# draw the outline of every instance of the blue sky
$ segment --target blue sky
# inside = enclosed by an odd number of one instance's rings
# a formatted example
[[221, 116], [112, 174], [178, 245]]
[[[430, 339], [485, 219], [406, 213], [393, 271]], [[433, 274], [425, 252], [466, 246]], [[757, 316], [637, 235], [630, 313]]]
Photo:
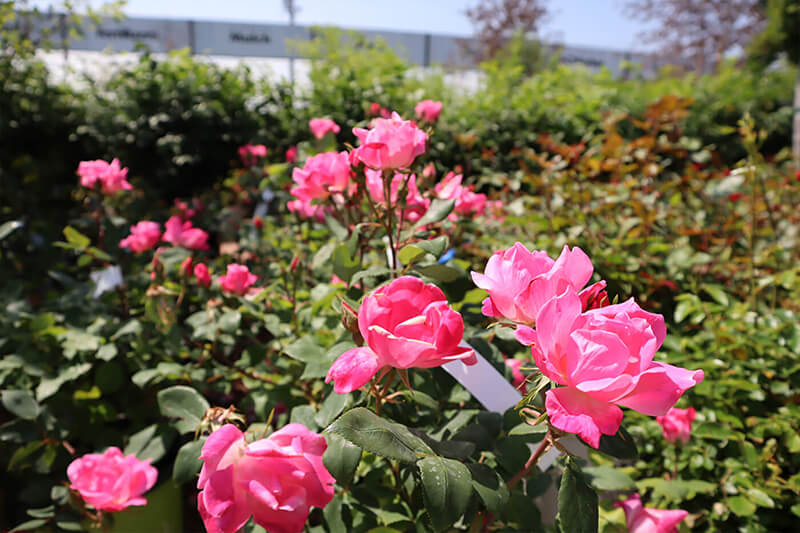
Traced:
[[[472, 33], [472, 28], [464, 13], [467, 8], [476, 4], [477, 0], [351, 0], [294, 0], [299, 9], [297, 24], [325, 24], [355, 28], [468, 35]], [[643, 50], [647, 48], [636, 38], [643, 25], [639, 22], [630, 20], [622, 13], [624, 0], [550, 0], [549, 4], [553, 14], [541, 33], [544, 38], [566, 44], [629, 50]], [[257, 22], [287, 22], [288, 18], [283, 6], [283, 0], [128, 0], [126, 11], [127, 15]]]

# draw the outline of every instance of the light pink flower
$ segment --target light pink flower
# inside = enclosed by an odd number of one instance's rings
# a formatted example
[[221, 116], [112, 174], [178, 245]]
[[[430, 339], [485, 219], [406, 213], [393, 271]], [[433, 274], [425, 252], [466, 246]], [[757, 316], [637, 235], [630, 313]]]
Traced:
[[141, 221], [130, 227], [130, 235], [120, 241], [119, 248], [127, 248], [136, 253], [140, 253], [154, 248], [158, 243], [161, 237], [160, 224], [150, 221]]
[[[579, 291], [592, 278], [593, 266], [587, 255], [579, 248], [575, 247], [571, 250], [565, 245], [558, 259], [554, 261], [546, 252], [535, 250], [531, 252], [523, 245], [517, 241], [510, 249], [497, 251], [489, 260], [483, 274], [472, 272], [472, 279], [478, 287], [487, 290], [490, 296], [483, 301], [482, 311], [487, 317], [502, 317], [521, 324], [534, 325], [539, 311], [545, 303], [568, 287]], [[589, 305], [589, 298], [605, 287], [605, 281], [601, 281], [581, 291], [580, 296]]]
[[208, 233], [198, 228], [192, 228], [192, 221], [182, 221], [180, 217], [176, 215], [169, 218], [165, 224], [166, 231], [161, 239], [174, 245], [193, 250], [209, 250]]
[[266, 146], [262, 145], [255, 145], [247, 144], [240, 147], [238, 150], [239, 155], [244, 166], [249, 167], [256, 166], [262, 158], [266, 158], [267, 152]]
[[677, 533], [677, 525], [687, 517], [689, 513], [684, 510], [666, 510], [647, 508], [643, 508], [639, 494], [636, 494], [627, 500], [615, 502], [614, 506], [618, 508], [622, 507], [625, 513], [627, 526], [630, 533]]
[[218, 277], [218, 281], [223, 291], [227, 293], [243, 296], [247, 294], [253, 284], [258, 280], [258, 276], [251, 274], [247, 266], [236, 264], [229, 264], [227, 267], [226, 275]]
[[688, 409], [681, 409], [673, 407], [665, 415], [656, 417], [656, 421], [661, 425], [664, 438], [669, 442], [673, 443], [680, 439], [684, 443], [689, 442], [693, 420], [696, 418], [696, 410], [690, 406]]
[[372, 129], [353, 128], [353, 133], [360, 140], [361, 146], [353, 151], [354, 158], [362, 162], [368, 167], [381, 170], [388, 169], [401, 169], [409, 167], [413, 162], [415, 158], [425, 152], [427, 137], [426, 133], [418, 128], [412, 121], [404, 121], [397, 113], [393, 113], [391, 119], [374, 119]]
[[348, 151], [340, 152], [327, 152], [316, 155], [308, 159], [302, 169], [297, 167], [293, 169], [292, 178], [295, 183], [290, 192], [296, 198], [304, 202], [308, 202], [325, 199], [332, 195], [345, 193], [351, 184], [351, 170]]
[[204, 463], [198, 481], [198, 509], [208, 533], [234, 533], [244, 526], [251, 516], [257, 524], [272, 533], [301, 533], [312, 505], [323, 509], [334, 497], [334, 479], [323, 465], [322, 456], [327, 447], [326, 439], [297, 423], [285, 426], [268, 437], [248, 444], [243, 433], [231, 424], [224, 425], [209, 435], [203, 446], [200, 458]]
[[654, 356], [667, 335], [663, 316], [644, 311], [631, 299], [623, 303], [582, 312], [583, 304], [573, 287], [567, 287], [562, 294], [551, 299], [543, 305], [536, 319], [537, 330], [526, 328], [524, 339], [518, 334], [518, 339], [530, 345], [534, 361], [541, 372], [558, 385], [565, 385], [546, 391], [545, 406], [553, 426], [566, 432], [575, 433], [594, 448], [598, 447], [601, 434], [613, 435], [618, 431], [623, 415], [620, 405], [650, 416], [663, 415], [672, 407], [686, 390], [703, 381], [703, 370], [694, 371], [654, 361]]
[[403, 276], [376, 290], [366, 296], [358, 312], [359, 330], [368, 346], [347, 350], [333, 363], [326, 377], [326, 383], [334, 380], [334, 391], [340, 394], [348, 393], [364, 385], [383, 367], [403, 368], [428, 368], [437, 367], [454, 360], [461, 360], [468, 365], [476, 364], [477, 360], [474, 351], [462, 343], [464, 326], [462, 316], [450, 308], [442, 291], [434, 285], [424, 283], [418, 278]]
[[199, 263], [194, 266], [193, 273], [199, 285], [203, 287], [209, 287], [211, 283], [212, 279], [207, 266], [203, 263]]
[[287, 207], [290, 212], [298, 214], [301, 218], [312, 219], [321, 222], [325, 220], [326, 213], [325, 206], [312, 204], [312, 199], [298, 199], [287, 202]]
[[122, 168], [118, 159], [114, 158], [110, 164], [103, 160], [85, 161], [79, 162], [78, 173], [81, 185], [88, 188], [93, 189], [99, 184], [103, 194], [113, 194], [121, 190], [131, 190], [134, 188], [127, 181], [128, 168]]
[[315, 138], [320, 139], [324, 138], [327, 133], [330, 132], [337, 135], [340, 131], [340, 128], [333, 120], [324, 118], [312, 118], [309, 122], [309, 128]]
[[420, 102], [415, 106], [415, 112], [418, 117], [423, 120], [430, 123], [436, 122], [442, 110], [442, 102], [427, 99]]
[[[403, 186], [407, 190], [403, 212], [398, 211], [398, 220], [401, 214], [405, 220], [413, 223], [420, 219], [430, 206], [430, 199], [423, 197], [417, 187], [415, 174], [407, 175], [397, 173], [393, 176], [390, 188], [390, 203], [397, 208], [399, 192]], [[367, 168], [365, 169], [366, 185], [371, 198], [375, 202], [386, 207], [385, 188], [385, 181], [381, 172]]]
[[122, 510], [130, 506], [139, 506], [146, 505], [147, 501], [142, 495], [154, 486], [159, 472], [151, 465], [149, 460], [140, 460], [134, 455], [124, 456], [118, 447], [111, 447], [101, 454], [87, 454], [71, 462], [67, 469], [71, 489], [79, 492], [84, 501], [98, 510], [114, 512]]

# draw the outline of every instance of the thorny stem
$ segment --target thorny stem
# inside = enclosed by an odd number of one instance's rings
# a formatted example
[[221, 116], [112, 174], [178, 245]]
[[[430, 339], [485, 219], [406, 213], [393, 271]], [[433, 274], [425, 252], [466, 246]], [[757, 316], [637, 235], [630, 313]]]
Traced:
[[397, 262], [397, 256], [394, 242], [393, 231], [393, 220], [394, 216], [392, 203], [391, 200], [391, 192], [392, 176], [391, 171], [384, 170], [383, 178], [384, 192], [384, 198], [386, 205], [386, 231], [389, 241], [391, 260], [390, 266], [392, 279], [396, 278]]
[[548, 431], [541, 443], [531, 455], [523, 467], [508, 483], [508, 488], [513, 489], [529, 472], [538, 462], [542, 455], [553, 445], [553, 441], [551, 439], [551, 433]]

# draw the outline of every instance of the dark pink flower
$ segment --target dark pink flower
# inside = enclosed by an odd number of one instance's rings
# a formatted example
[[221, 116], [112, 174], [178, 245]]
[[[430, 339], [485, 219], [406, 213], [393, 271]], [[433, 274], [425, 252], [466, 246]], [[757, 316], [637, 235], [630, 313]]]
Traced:
[[179, 216], [171, 216], [165, 224], [166, 230], [162, 238], [163, 241], [168, 242], [174, 245], [193, 250], [209, 250], [208, 235], [205, 231], [192, 227], [191, 221], [182, 221]]
[[226, 275], [218, 277], [218, 281], [223, 291], [227, 293], [243, 296], [247, 294], [253, 284], [258, 280], [258, 276], [251, 274], [247, 266], [236, 264], [229, 264], [227, 267]]
[[255, 145], [247, 144], [240, 147], [238, 151], [241, 160], [244, 166], [249, 167], [258, 165], [260, 160], [266, 158], [267, 152], [266, 146], [262, 145]]
[[199, 263], [194, 266], [193, 273], [199, 285], [203, 287], [209, 287], [212, 281], [210, 273], [208, 268], [204, 263]]
[[691, 433], [692, 424], [696, 416], [696, 412], [694, 408], [690, 407], [687, 409], [681, 409], [673, 407], [665, 415], [656, 417], [656, 421], [661, 425], [664, 438], [669, 442], [673, 443], [679, 440], [686, 444], [689, 441]]

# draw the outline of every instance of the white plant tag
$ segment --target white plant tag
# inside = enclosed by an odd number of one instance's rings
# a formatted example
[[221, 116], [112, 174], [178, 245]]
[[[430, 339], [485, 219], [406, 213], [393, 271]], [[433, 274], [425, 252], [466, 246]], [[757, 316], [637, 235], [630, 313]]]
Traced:
[[123, 284], [122, 272], [120, 267], [115, 264], [104, 269], [91, 272], [90, 277], [96, 286], [93, 295], [95, 299], [100, 297], [105, 292], [113, 289]]
[[[523, 398], [520, 392], [477, 351], [473, 348], [477, 358], [477, 363], [471, 366], [467, 366], [459, 360], [447, 363], [441, 366], [463, 386], [489, 411], [501, 413], [514, 406]], [[537, 466], [543, 471], [547, 470], [561, 453], [554, 446], [540, 458]], [[583, 457], [585, 453], [574, 436], [569, 436], [559, 440], [559, 444], [564, 444], [567, 449]], [[468, 343], [462, 341], [461, 346], [472, 348]]]

